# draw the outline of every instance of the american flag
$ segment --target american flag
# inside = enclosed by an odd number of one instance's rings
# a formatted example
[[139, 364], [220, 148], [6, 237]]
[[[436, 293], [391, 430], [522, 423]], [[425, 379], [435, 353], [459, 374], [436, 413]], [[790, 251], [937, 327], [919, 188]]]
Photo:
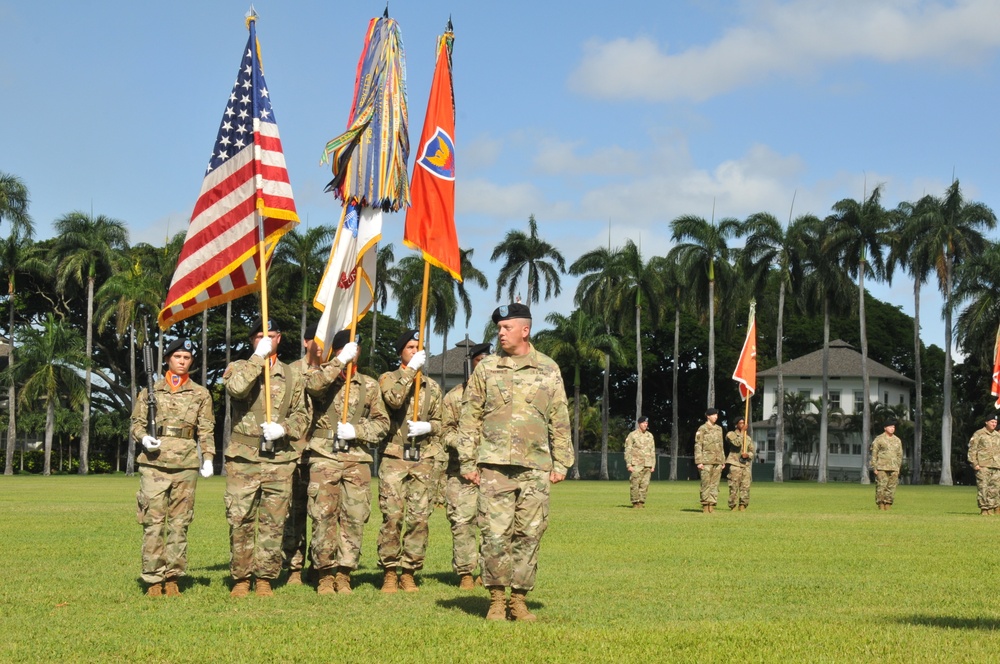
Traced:
[[260, 61], [260, 50], [255, 31], [255, 15], [248, 18], [249, 36], [235, 84], [229, 97], [206, 173], [163, 310], [159, 313], [159, 326], [165, 330], [175, 323], [211, 307], [258, 290], [259, 246], [258, 209], [265, 234], [265, 252], [268, 262], [279, 237], [297, 225], [298, 221], [278, 131]]

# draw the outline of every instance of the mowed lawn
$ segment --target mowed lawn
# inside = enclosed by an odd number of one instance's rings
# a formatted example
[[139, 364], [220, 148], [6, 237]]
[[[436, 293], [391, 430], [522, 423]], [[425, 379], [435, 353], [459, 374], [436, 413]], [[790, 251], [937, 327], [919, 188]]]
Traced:
[[1000, 652], [1000, 517], [979, 517], [973, 487], [900, 486], [892, 512], [876, 511], [873, 486], [755, 483], [749, 512], [700, 513], [696, 482], [652, 483], [647, 510], [629, 510], [627, 483], [566, 482], [553, 489], [549, 529], [542, 543], [537, 588], [528, 598], [539, 623], [486, 623], [487, 594], [458, 592], [450, 563], [451, 538], [443, 510], [434, 511], [426, 569], [419, 575], [420, 593], [382, 596], [374, 553], [380, 514], [374, 507], [353, 596], [318, 597], [311, 587], [277, 587], [274, 598], [228, 598], [228, 531], [222, 501], [224, 478], [199, 481], [195, 521], [189, 531], [189, 572], [181, 598], [146, 598], [138, 581], [141, 531], [135, 520], [136, 477], [40, 477], [0, 477], [0, 661], [491, 662], [599, 661], [999, 661]]

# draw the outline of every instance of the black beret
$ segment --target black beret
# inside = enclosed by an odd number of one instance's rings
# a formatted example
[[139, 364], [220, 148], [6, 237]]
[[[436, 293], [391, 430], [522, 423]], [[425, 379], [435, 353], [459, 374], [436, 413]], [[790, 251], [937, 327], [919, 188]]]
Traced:
[[188, 338], [178, 338], [166, 346], [163, 355], [164, 359], [168, 358], [175, 352], [182, 350], [193, 354], [194, 345]]
[[893, 417], [890, 417], [885, 420], [883, 424], [883, 428], [891, 426], [896, 426], [898, 422], [897, 423], [897, 419]]
[[400, 354], [408, 343], [412, 340], [418, 340], [419, 336], [418, 331], [414, 329], [406, 330], [396, 341], [395, 346], [396, 354]]
[[305, 332], [303, 338], [304, 341], [310, 341], [315, 338], [318, 327], [318, 323], [312, 323], [306, 327]]
[[344, 348], [344, 347], [350, 340], [351, 333], [349, 329], [339, 331], [335, 334], [331, 342], [332, 350], [336, 351]]
[[640, 424], [648, 421], [649, 418], [646, 416], [640, 416], [637, 420], [637, 424]]
[[492, 319], [495, 325], [504, 320], [513, 319], [532, 319], [529, 307], [520, 303], [514, 303], [507, 305], [502, 305], [495, 310], [492, 315]]
[[736, 424], [738, 424], [740, 422], [746, 422], [745, 418], [741, 416], [736, 419]]
[[483, 343], [469, 347], [467, 354], [468, 358], [472, 359], [480, 355], [489, 353], [491, 349], [491, 345], [488, 343]]
[[[258, 317], [251, 326], [249, 336], [254, 336], [262, 331], [262, 321], [260, 317]], [[268, 319], [268, 331], [281, 332], [279, 327], [274, 319]]]
[[984, 420], [985, 421], [997, 420], [998, 416], [997, 411], [990, 411], [986, 413]]
[[708, 408], [705, 412], [706, 417], [707, 416], [714, 415], [720, 414], [719, 413], [718, 409], [714, 408]]

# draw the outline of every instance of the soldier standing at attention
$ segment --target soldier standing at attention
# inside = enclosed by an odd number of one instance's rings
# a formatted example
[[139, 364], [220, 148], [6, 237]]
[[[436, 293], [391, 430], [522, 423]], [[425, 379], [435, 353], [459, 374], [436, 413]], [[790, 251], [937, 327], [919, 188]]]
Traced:
[[[231, 541], [231, 575], [234, 581], [230, 596], [243, 597], [249, 594], [252, 575], [256, 580], [256, 595], [273, 596], [272, 584], [281, 571], [283, 528], [288, 512], [292, 489], [292, 478], [299, 455], [292, 442], [305, 435], [309, 422], [302, 376], [276, 357], [281, 335], [274, 321], [268, 320], [266, 335], [259, 319], [250, 330], [250, 340], [255, 349], [249, 360], [237, 360], [228, 366], [223, 377], [225, 387], [232, 399], [232, 423], [231, 441], [226, 454], [226, 484], [225, 501]], [[271, 411], [269, 420], [265, 411], [263, 371], [270, 371]]]
[[654, 435], [648, 431], [648, 417], [642, 416], [637, 419], [637, 428], [628, 435], [624, 444], [624, 456], [628, 472], [630, 473], [630, 498], [633, 509], [643, 509], [645, 503], [651, 474], [655, 467], [656, 457]]
[[484, 359], [474, 371], [467, 386], [459, 430], [459, 457], [464, 478], [480, 486], [479, 511], [482, 534], [482, 579], [490, 593], [491, 601], [486, 620], [506, 619], [506, 586], [511, 588], [509, 615], [515, 620], [533, 621], [536, 617], [526, 608], [526, 594], [534, 588], [539, 544], [547, 526], [550, 485], [562, 481], [574, 461], [566, 396], [559, 366], [552, 359], [536, 350], [530, 341], [531, 313], [527, 306], [517, 303], [497, 308], [491, 318], [498, 326], [499, 353]]
[[[731, 511], [738, 507], [739, 511], [745, 511], [749, 503], [749, 495], [752, 478], [752, 463], [755, 451], [755, 445], [746, 432], [747, 427], [745, 418], [741, 417], [736, 421], [736, 430], [730, 432], [725, 436], [731, 447], [726, 462], [729, 466], [728, 476], [729, 494], [728, 504]], [[744, 452], [743, 444], [747, 445]]]
[[[383, 373], [378, 382], [391, 422], [379, 465], [379, 505], [383, 520], [378, 539], [379, 566], [384, 570], [382, 592], [393, 593], [400, 587], [407, 592], [419, 591], [413, 574], [423, 567], [428, 535], [428, 520], [433, 508], [431, 503], [433, 461], [440, 448], [442, 392], [437, 383], [427, 376], [422, 379], [418, 420], [412, 420], [414, 381], [418, 369], [425, 363], [426, 353], [418, 350], [417, 330], [408, 330], [396, 340], [396, 350], [402, 362], [397, 370]], [[397, 578], [397, 568], [401, 568], [401, 575]]]
[[311, 556], [319, 575], [317, 591], [319, 595], [351, 594], [350, 573], [358, 567], [362, 546], [363, 531], [371, 512], [371, 457], [366, 446], [377, 446], [388, 431], [390, 422], [377, 381], [353, 370], [348, 395], [348, 422], [342, 422], [346, 380], [345, 371], [349, 363], [358, 361], [359, 344], [350, 340], [350, 330], [337, 332], [332, 341], [333, 358], [307, 374], [306, 388], [313, 401], [314, 418], [309, 438], [310, 461], [309, 478], [309, 512], [313, 520]]
[[1000, 431], [997, 431], [997, 412], [990, 412], [985, 417], [985, 426], [974, 433], [969, 443], [968, 460], [976, 472], [978, 504], [982, 515], [988, 515], [997, 514], [1000, 509]]
[[214, 418], [211, 396], [207, 389], [190, 379], [188, 373], [193, 361], [193, 343], [182, 337], [169, 344], [163, 353], [169, 370], [153, 386], [156, 403], [156, 436], [150, 435], [148, 429], [148, 390], [144, 388], [137, 397], [131, 418], [131, 434], [142, 443], [143, 449], [138, 456], [140, 488], [137, 494], [137, 520], [143, 527], [142, 564], [142, 581], [148, 584], [146, 594], [152, 596], [175, 596], [180, 594], [177, 578], [185, 575], [187, 560], [187, 529], [194, 516], [195, 491], [199, 469], [198, 448], [202, 453], [201, 475], [207, 478], [213, 475], [214, 441]]
[[718, 497], [718, 487], [724, 465], [723, 432], [722, 427], [716, 424], [718, 417], [718, 409], [710, 408], [706, 410], [706, 422], [700, 426], [695, 436], [694, 456], [695, 464], [700, 473], [700, 501], [704, 513], [712, 513], [717, 503]]
[[900, 470], [903, 458], [903, 449], [901, 440], [894, 435], [897, 422], [895, 418], [889, 418], [884, 423], [884, 432], [875, 438], [871, 445], [870, 466], [876, 475], [876, 504], [880, 510], [888, 511], [893, 503], [895, 490], [898, 484]]
[[462, 476], [458, 456], [458, 434], [461, 411], [465, 400], [464, 396], [469, 377], [479, 363], [490, 351], [490, 344], [485, 343], [472, 346], [468, 350], [466, 366], [466, 381], [450, 390], [443, 399], [442, 439], [448, 455], [445, 492], [447, 517], [450, 523], [453, 537], [453, 570], [459, 577], [459, 589], [464, 590], [474, 590], [475, 586], [473, 574], [480, 561], [480, 554], [476, 532], [477, 507], [479, 490], [476, 485]]

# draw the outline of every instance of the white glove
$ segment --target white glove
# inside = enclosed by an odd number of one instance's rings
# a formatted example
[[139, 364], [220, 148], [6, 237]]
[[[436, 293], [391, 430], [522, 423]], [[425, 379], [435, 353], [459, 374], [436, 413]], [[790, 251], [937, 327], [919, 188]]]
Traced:
[[201, 477], [207, 478], [213, 476], [214, 472], [213, 464], [212, 460], [208, 459], [204, 459], [200, 471]]
[[431, 433], [431, 423], [422, 421], [408, 421], [408, 437], [415, 437]]
[[155, 450], [159, 448], [161, 444], [160, 440], [148, 435], [143, 435], [141, 442], [144, 448], [149, 451]]
[[339, 354], [338, 354], [336, 359], [340, 362], [345, 365], [357, 358], [359, 348], [357, 343], [353, 342], [349, 342], [344, 346]]
[[264, 336], [257, 344], [253, 354], [265, 358], [270, 355], [273, 349], [273, 344], [271, 338], [268, 336]]
[[426, 358], [426, 351], [420, 350], [415, 353], [407, 364], [407, 367], [414, 370], [418, 370], [425, 364]]
[[357, 436], [355, 428], [353, 424], [339, 422], [337, 426], [337, 435], [340, 440], [354, 440]]
[[285, 435], [285, 429], [281, 424], [272, 422], [266, 422], [261, 425], [262, 432], [266, 440], [271, 441], [277, 440]]

